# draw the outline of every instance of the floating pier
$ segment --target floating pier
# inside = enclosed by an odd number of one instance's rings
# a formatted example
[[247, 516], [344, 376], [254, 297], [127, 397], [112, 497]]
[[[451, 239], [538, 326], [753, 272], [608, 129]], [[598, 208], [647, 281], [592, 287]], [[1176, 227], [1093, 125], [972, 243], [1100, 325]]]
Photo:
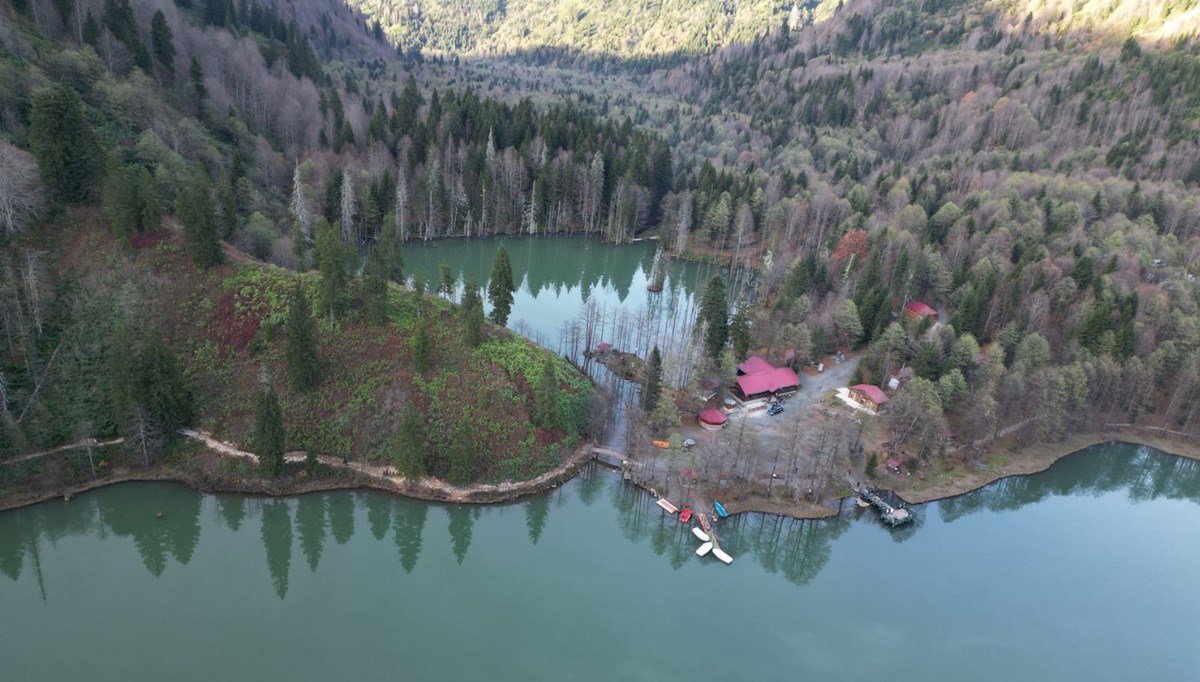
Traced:
[[709, 537], [712, 545], [711, 551], [713, 555], [726, 564], [732, 564], [732, 557], [722, 550], [719, 543], [719, 539], [712, 526], [709, 516], [702, 512], [697, 514], [702, 531]]
[[865, 487], [858, 490], [858, 494], [869, 503], [878, 509], [882, 520], [890, 526], [896, 527], [912, 521], [914, 516], [907, 508], [894, 506], [884, 500], [880, 495], [870, 488]]

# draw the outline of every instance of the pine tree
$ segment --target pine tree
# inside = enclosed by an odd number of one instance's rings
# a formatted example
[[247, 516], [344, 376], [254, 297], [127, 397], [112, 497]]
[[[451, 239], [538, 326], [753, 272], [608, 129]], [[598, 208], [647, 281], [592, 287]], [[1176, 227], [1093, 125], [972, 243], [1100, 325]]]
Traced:
[[705, 349], [710, 358], [718, 359], [726, 344], [729, 333], [728, 310], [725, 282], [719, 275], [714, 275], [707, 284], [702, 297], [698, 321], [705, 325]]
[[733, 318], [730, 329], [730, 335], [734, 353], [736, 358], [743, 359], [747, 357], [751, 343], [751, 335], [748, 321], [744, 311], [740, 308]]
[[85, 116], [82, 101], [74, 89], [64, 84], [56, 84], [39, 89], [34, 93], [29, 117], [30, 123], [29, 138], [31, 150], [37, 158], [41, 174], [56, 199], [69, 203], [82, 203], [91, 199], [104, 165], [104, 157], [99, 138]]
[[290, 299], [286, 323], [286, 360], [290, 383], [298, 390], [309, 390], [319, 382], [320, 368], [317, 352], [316, 326], [308, 299], [302, 286], [298, 284], [293, 287]]
[[155, 56], [168, 72], [174, 72], [174, 60], [176, 52], [173, 42], [173, 34], [161, 10], [157, 10], [153, 16], [151, 24], [151, 42], [153, 50]]
[[390, 229], [385, 225], [379, 242], [374, 249], [379, 251], [383, 259], [388, 279], [402, 286], [405, 282], [404, 267], [404, 261], [402, 251], [401, 239], [394, 229]]
[[196, 170], [189, 184], [177, 201], [177, 213], [180, 221], [183, 225], [187, 252], [198, 267], [206, 269], [222, 263], [224, 257], [220, 237], [215, 205], [213, 200], [211, 184], [202, 170]]
[[430, 365], [431, 345], [428, 320], [422, 319], [418, 323], [416, 332], [410, 341], [412, 362], [416, 373], [422, 374], [428, 371]]
[[406, 406], [399, 429], [393, 460], [397, 469], [409, 478], [419, 478], [426, 475], [425, 455], [422, 428], [420, 416], [414, 403], [410, 401]]
[[645, 369], [646, 376], [642, 396], [642, 409], [649, 414], [657, 404], [661, 392], [662, 372], [662, 363], [661, 354], [657, 345], [654, 345]]
[[559, 391], [558, 381], [553, 363], [553, 358], [548, 356], [545, 361], [534, 392], [534, 403], [531, 416], [533, 424], [537, 427], [549, 431], [559, 427], [559, 411], [558, 407]]
[[491, 319], [499, 326], [505, 326], [513, 304], [516, 287], [508, 251], [502, 245], [497, 252], [488, 287], [488, 297], [493, 307], [491, 315]]
[[346, 264], [346, 252], [337, 232], [324, 218], [317, 220], [316, 233], [316, 260], [321, 279], [321, 284], [319, 306], [322, 311], [328, 311], [331, 318], [341, 306], [341, 302], [348, 287], [348, 276]]
[[471, 347], [476, 347], [482, 342], [483, 334], [484, 316], [482, 306], [482, 300], [473, 277], [469, 277], [466, 283], [460, 307], [460, 314], [466, 331], [465, 335], [468, 343]]
[[256, 403], [256, 421], [254, 437], [254, 447], [259, 458], [260, 471], [265, 477], [276, 478], [283, 472], [285, 447], [285, 432], [281, 409], [275, 393], [269, 383], [264, 383], [258, 395]]
[[386, 322], [388, 313], [388, 285], [386, 269], [382, 255], [377, 249], [373, 249], [369, 255], [363, 273], [363, 284], [365, 315], [367, 322], [374, 325], [381, 325]]
[[100, 38], [100, 29], [99, 25], [90, 9], [86, 11], [86, 17], [83, 24], [81, 36], [84, 44], [94, 48], [98, 46]]
[[191, 421], [194, 413], [191, 393], [187, 386], [179, 358], [157, 332], [151, 332], [137, 353], [133, 390], [134, 403], [142, 408], [166, 437], [170, 438]]
[[456, 286], [456, 279], [448, 262], [444, 260], [439, 265], [439, 280], [438, 291], [448, 299], [452, 300], [452, 296]]

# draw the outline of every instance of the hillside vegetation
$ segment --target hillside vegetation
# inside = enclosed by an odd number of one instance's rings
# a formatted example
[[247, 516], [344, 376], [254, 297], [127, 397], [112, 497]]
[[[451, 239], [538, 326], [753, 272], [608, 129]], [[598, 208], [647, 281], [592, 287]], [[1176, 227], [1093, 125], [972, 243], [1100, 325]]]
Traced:
[[419, 49], [434, 54], [510, 54], [549, 48], [599, 57], [643, 57], [700, 54], [737, 41], [748, 41], [773, 29], [789, 19], [797, 25], [809, 19], [810, 12], [801, 2], [793, 14], [792, 3], [781, 0], [749, 0], [738, 2], [663, 0], [647, 3], [613, 0], [599, 4], [580, 0], [426, 0], [405, 3], [393, 0], [346, 0], [378, 23], [389, 39], [403, 50]]

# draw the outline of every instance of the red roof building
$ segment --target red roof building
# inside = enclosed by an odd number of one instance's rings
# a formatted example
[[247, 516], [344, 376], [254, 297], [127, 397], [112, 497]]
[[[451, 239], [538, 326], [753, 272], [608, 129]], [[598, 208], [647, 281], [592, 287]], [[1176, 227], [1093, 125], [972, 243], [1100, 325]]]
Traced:
[[904, 309], [906, 314], [912, 318], [917, 319], [922, 319], [926, 317], [938, 318], [938, 314], [936, 310], [923, 302], [913, 301], [906, 304]]
[[751, 400], [758, 399], [781, 393], [792, 393], [800, 388], [800, 379], [792, 369], [784, 367], [757, 373], [738, 376], [736, 380], [738, 392], [743, 400]]
[[761, 357], [755, 356], [751, 356], [737, 367], [737, 371], [738, 375], [751, 375], [774, 371], [775, 367]]
[[873, 412], [878, 412], [881, 406], [890, 400], [886, 394], [877, 386], [866, 384], [860, 384], [849, 387], [850, 397], [861, 405]]
[[714, 430], [722, 428], [727, 421], [727, 417], [721, 410], [714, 408], [706, 408], [699, 413], [698, 420], [701, 426], [707, 429]]

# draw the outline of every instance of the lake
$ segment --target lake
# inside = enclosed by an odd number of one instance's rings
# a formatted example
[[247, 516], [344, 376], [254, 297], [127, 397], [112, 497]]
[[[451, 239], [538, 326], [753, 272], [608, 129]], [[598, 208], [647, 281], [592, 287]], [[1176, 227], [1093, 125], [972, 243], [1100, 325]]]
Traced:
[[1200, 666], [1196, 619], [1200, 609], [1200, 464], [1131, 445], [1109, 444], [1071, 455], [1040, 475], [1002, 480], [969, 495], [917, 507], [918, 523], [894, 532], [854, 507], [832, 520], [802, 521], [751, 513], [725, 520], [719, 534], [736, 561], [731, 567], [692, 554], [698, 543], [648, 496], [598, 467], [547, 494], [500, 507], [432, 505], [373, 492], [336, 492], [278, 499], [202, 494], [165, 482], [124, 484], [0, 515], [0, 665], [7, 680], [415, 679], [562, 680], [786, 679], [819, 680], [1092, 680], [1193, 679]]

